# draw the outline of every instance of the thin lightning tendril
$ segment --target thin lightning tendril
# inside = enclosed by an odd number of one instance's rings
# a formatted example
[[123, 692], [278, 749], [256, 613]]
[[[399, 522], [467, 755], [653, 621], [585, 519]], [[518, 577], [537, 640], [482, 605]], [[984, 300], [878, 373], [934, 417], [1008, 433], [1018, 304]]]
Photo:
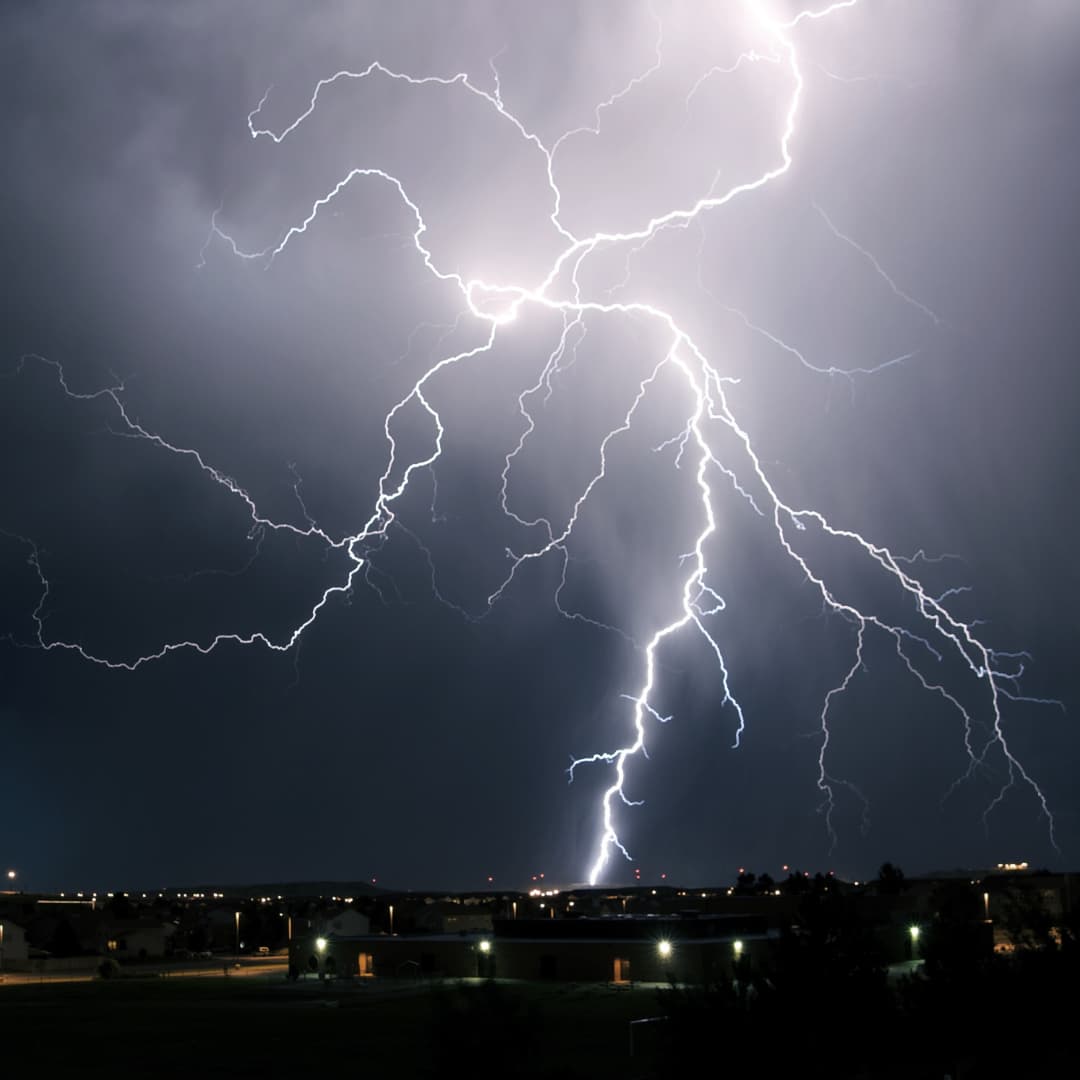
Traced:
[[[932, 595], [911, 572], [919, 561], [930, 564], [956, 556], [898, 555], [850, 530], [835, 527], [818, 511], [794, 508], [782, 500], [727, 399], [725, 378], [668, 311], [637, 300], [583, 298], [580, 271], [596, 252], [620, 246], [629, 259], [665, 229], [702, 225], [707, 214], [764, 188], [791, 169], [805, 82], [792, 34], [802, 22], [822, 20], [855, 6], [858, 0], [842, 0], [781, 22], [767, 16], [755, 0], [744, 0], [744, 9], [766, 42], [727, 65], [714, 67], [695, 82], [686, 99], [687, 115], [706, 80], [762, 60], [786, 72], [792, 87], [778, 136], [776, 162], [756, 176], [715, 192], [718, 182], [689, 206], [672, 208], [629, 231], [575, 235], [560, 221], [562, 194], [556, 179], [558, 152], [574, 137], [599, 134], [603, 115], [637, 92], [663, 65], [663, 24], [654, 11], [657, 30], [654, 62], [594, 109], [593, 124], [570, 129], [549, 147], [506, 107], [496, 59], [488, 61], [493, 90], [480, 88], [464, 73], [415, 77], [374, 62], [359, 72], [340, 71], [317, 82], [307, 108], [279, 132], [260, 124], [270, 89], [246, 118], [251, 137], [283, 144], [317, 110], [322, 94], [335, 84], [379, 79], [473, 95], [537, 153], [551, 195], [549, 222], [565, 243], [538, 284], [492, 283], [440, 268], [424, 242], [425, 218], [401, 179], [375, 165], [352, 168], [270, 247], [248, 252], [219, 224], [221, 205], [214, 211], [199, 262], [217, 240], [239, 258], [271, 265], [351, 183], [364, 180], [389, 185], [413, 221], [411, 242], [428, 273], [459, 291], [473, 320], [487, 328], [481, 342], [432, 363], [384, 417], [387, 459], [368, 519], [354, 534], [330, 535], [307, 512], [294, 470], [294, 491], [303, 523], [276, 522], [262, 515], [242, 486], [207, 462], [197, 450], [174, 444], [136, 421], [125, 406], [123, 383], [90, 394], [72, 391], [59, 364], [40, 357], [25, 357], [52, 367], [66, 396], [108, 404], [120, 426], [115, 433], [140, 439], [188, 461], [245, 505], [255, 541], [274, 531], [315, 540], [349, 557], [344, 579], [325, 589], [299, 624], [278, 640], [261, 633], [220, 633], [206, 641], [175, 641], [134, 659], [111, 661], [75, 643], [51, 639], [45, 633], [50, 586], [37, 545], [19, 535], [41, 588], [33, 616], [37, 648], [70, 651], [95, 664], [130, 671], [184, 649], [206, 654], [227, 643], [290, 651], [334, 597], [350, 595], [358, 575], [380, 594], [371, 557], [395, 527], [415, 540], [426, 557], [437, 596], [434, 562], [419, 538], [398, 519], [394, 508], [419, 472], [432, 472], [443, 451], [444, 425], [429, 393], [440, 376], [489, 352], [526, 305], [561, 316], [562, 331], [533, 382], [517, 396], [520, 436], [504, 458], [498, 501], [504, 514], [537, 542], [523, 551], [507, 551], [509, 570], [485, 601], [487, 611], [502, 598], [523, 565], [553, 555], [563, 564], [554, 604], [562, 615], [608, 630], [617, 628], [562, 606], [573, 533], [593, 491], [608, 480], [609, 452], [632, 428], [637, 411], [659, 382], [679, 384], [688, 402], [688, 414], [656, 452], [675, 446], [675, 468], [691, 462], [701, 515], [694, 543], [680, 563], [687, 567], [675, 614], [638, 646], [643, 675], [636, 693], [625, 695], [631, 704], [630, 736], [624, 746], [572, 758], [569, 779], [584, 765], [609, 767], [612, 779], [599, 800], [600, 827], [587, 880], [597, 883], [614, 852], [632, 858], [617, 829], [616, 810], [641, 804], [628, 793], [628, 768], [635, 757], [647, 757], [648, 725], [670, 720], [656, 706], [660, 652], [668, 640], [690, 629], [710, 648], [718, 665], [723, 702], [735, 716], [734, 747], [741, 745], [747, 719], [729, 684], [729, 673], [715, 628], [727, 606], [709, 580], [707, 548], [717, 529], [712, 480], [718, 473], [770, 524], [783, 551], [821, 598], [823, 610], [840, 617], [854, 632], [850, 666], [825, 696], [819, 719], [818, 785], [829, 835], [836, 842], [833, 820], [838, 786], [862, 802], [864, 828], [869, 827], [868, 805], [856, 785], [829, 772], [830, 712], [864, 669], [866, 638], [873, 629], [891, 638], [900, 661], [922, 689], [943, 699], [959, 714], [969, 768], [950, 790], [985, 766], [995, 747], [1005, 762], [1005, 779], [984, 812], [984, 822], [1018, 780], [1032, 790], [1054, 842], [1054, 821], [1046, 796], [1006, 743], [1001, 700], [1061, 704], [1019, 695], [1016, 682], [1023, 670], [1023, 655], [994, 652], [944, 605], [967, 587]], [[557, 375], [573, 363], [593, 321], [629, 317], [643, 320], [664, 335], [665, 353], [639, 385], [622, 421], [599, 441], [597, 467], [562, 521], [532, 515], [515, 505], [511, 484], [513, 466], [537, 427], [531, 410], [548, 402]], [[841, 600], [796, 545], [809, 532], [854, 549], [911, 598], [925, 637]], [[939, 664], [946, 654], [961, 660], [985, 687], [986, 721], [977, 720], [956, 694], [923, 673], [908, 650], [914, 645]], [[727, 312], [813, 372], [833, 376], [872, 375], [915, 354], [906, 353], [865, 368], [814, 365], [796, 348], [729, 306]], [[940, 327], [940, 317], [897, 285], [874, 255], [839, 230], [819, 206], [813, 206], [835, 238], [859, 252], [899, 299]], [[414, 413], [430, 426], [430, 450], [414, 458], [402, 459], [396, 431]], [[741, 471], [718, 458], [710, 434], [717, 428], [735, 441], [749, 467]], [[456, 331], [464, 315], [445, 330], [441, 343]], [[559, 294], [560, 281], [569, 281], [569, 295]]]

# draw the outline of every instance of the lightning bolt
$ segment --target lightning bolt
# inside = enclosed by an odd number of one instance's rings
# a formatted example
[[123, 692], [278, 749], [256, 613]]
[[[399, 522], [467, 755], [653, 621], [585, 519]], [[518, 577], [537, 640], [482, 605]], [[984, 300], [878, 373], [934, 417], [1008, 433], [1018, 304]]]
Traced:
[[[889, 638], [902, 665], [922, 689], [945, 700], [958, 716], [969, 767], [957, 784], [986, 766], [992, 751], [1004, 762], [1004, 779], [984, 813], [985, 820], [1018, 783], [1031, 790], [1054, 842], [1054, 820], [1045, 794], [1008, 745], [1002, 714], [1002, 699], [1056, 703], [1022, 697], [1017, 688], [1023, 654], [994, 653], [976, 634], [977, 621], [962, 621], [946, 605], [966, 591], [961, 587], [934, 594], [914, 574], [917, 564], [934, 565], [946, 556], [899, 555], [853, 531], [834, 525], [820, 512], [784, 502], [728, 397], [732, 383], [668, 310], [649, 302], [612, 299], [619, 286], [593, 295], [582, 284], [584, 270], [601, 251], [623, 252], [630, 281], [630, 259], [668, 229], [702, 228], [709, 216], [764, 189], [792, 170], [806, 85], [796, 40], [801, 24], [840, 17], [859, 0], [843, 0], [781, 20], [755, 0], [740, 5], [758, 42], [729, 63], [714, 66], [696, 79], [685, 98], [688, 118], [705, 83], [759, 62], [774, 68], [789, 86], [771, 166], [719, 190], [718, 175], [706, 192], [686, 205], [672, 207], [625, 231], [576, 235], [562, 222], [559, 155], [572, 140], [599, 135], [607, 112], [627, 107], [664, 65], [664, 22], [651, 8], [656, 34], [653, 61], [593, 109], [592, 123], [569, 129], [548, 145], [506, 106], [496, 56], [489, 59], [490, 91], [465, 74], [416, 76], [373, 62], [359, 71], [341, 70], [317, 83], [305, 110], [278, 131], [262, 123], [270, 89], [246, 117], [250, 138], [284, 146], [315, 112], [329, 87], [380, 80], [471, 97], [527, 146], [544, 178], [550, 203], [546, 218], [563, 245], [538, 282], [487, 281], [442, 266], [428, 245], [423, 211], [403, 180], [375, 162], [351, 168], [270, 246], [248, 251], [220, 222], [223, 205], [214, 210], [199, 258], [202, 266], [212, 245], [222, 244], [237, 258], [269, 265], [298, 240], [346, 188], [359, 183], [384, 185], [394, 194], [411, 224], [410, 243], [425, 271], [460, 295], [464, 312], [452, 326], [419, 325], [410, 336], [406, 356], [423, 328], [442, 330], [440, 349], [464, 320], [481, 328], [478, 342], [433, 362], [384, 416], [387, 456], [367, 518], [355, 532], [333, 536], [310, 517], [294, 475], [300, 522], [276, 521], [261, 514], [248, 492], [194, 449], [178, 445], [139, 423], [127, 410], [122, 383], [88, 394], [71, 388], [59, 363], [38, 356], [23, 359], [51, 367], [64, 395], [101, 402], [111, 410], [118, 435], [144, 440], [184, 460], [244, 505], [253, 541], [277, 531], [317, 541], [348, 557], [344, 575], [315, 598], [305, 617], [285, 635], [225, 632], [204, 640], [171, 641], [139, 657], [115, 659], [98, 655], [81, 644], [48, 637], [46, 610], [51, 586], [38, 547], [21, 536], [41, 589], [33, 614], [36, 648], [70, 651], [95, 664], [130, 671], [184, 649], [204, 654], [228, 644], [290, 651], [335, 597], [351, 595], [358, 576], [373, 587], [374, 557], [395, 530], [409, 534], [425, 554], [438, 595], [435, 566], [421, 540], [398, 519], [397, 506], [418, 473], [432, 475], [442, 454], [445, 429], [432, 392], [439, 381], [491, 352], [526, 308], [553, 313], [562, 327], [534, 380], [517, 396], [520, 435], [504, 456], [498, 497], [501, 510], [533, 542], [507, 552], [508, 570], [475, 617], [482, 618], [510, 589], [523, 566], [550, 557], [561, 561], [562, 573], [553, 601], [562, 615], [631, 637], [624, 631], [562, 604], [574, 533], [595, 491], [609, 480], [610, 452], [632, 430], [640, 409], [664, 384], [666, 396], [677, 392], [687, 405], [657, 453], [676, 447], [673, 468], [692, 470], [698, 526], [680, 565], [686, 569], [669, 618], [636, 646], [642, 669], [636, 692], [624, 695], [630, 702], [629, 732], [623, 745], [572, 758], [569, 778], [588, 765], [611, 770], [598, 804], [599, 827], [587, 880], [598, 883], [615, 853], [632, 858], [619, 830], [623, 809], [642, 804], [630, 794], [630, 765], [646, 755], [650, 724], [667, 722], [656, 704], [661, 652], [675, 636], [689, 632], [701, 638], [715, 658], [723, 704], [732, 716], [736, 749], [746, 731], [747, 717], [734, 693], [719, 636], [727, 606], [715, 584], [707, 553], [717, 528], [715, 484], [729, 485], [768, 524], [780, 548], [821, 600], [822, 610], [852, 629], [850, 661], [821, 704], [818, 782], [828, 834], [836, 841], [833, 817], [839, 787], [867, 805], [855, 783], [829, 772], [830, 712], [865, 669], [865, 646], [871, 633]], [[514, 498], [513, 469], [536, 429], [535, 409], [550, 400], [557, 376], [573, 364], [593, 322], [636, 319], [659, 333], [666, 345], [635, 392], [622, 420], [599, 440], [595, 470], [561, 519], [531, 513]], [[917, 619], [917, 631], [845, 599], [804, 548], [812, 538], [827, 538], [873, 569], [907, 600]], [[814, 363], [797, 347], [726, 304], [723, 310], [814, 373], [851, 379], [909, 360], [912, 351], [853, 368]], [[815, 204], [814, 208], [835, 240], [857, 251], [898, 300], [914, 308], [937, 328], [942, 318], [898, 285], [874, 255], [845, 233]], [[964, 665], [982, 689], [978, 717], [953, 688], [926, 674], [921, 665], [947, 656]], [[401, 425], [420, 419], [429, 431], [427, 449], [409, 457], [399, 447]], [[720, 436], [737, 451], [720, 456]]]

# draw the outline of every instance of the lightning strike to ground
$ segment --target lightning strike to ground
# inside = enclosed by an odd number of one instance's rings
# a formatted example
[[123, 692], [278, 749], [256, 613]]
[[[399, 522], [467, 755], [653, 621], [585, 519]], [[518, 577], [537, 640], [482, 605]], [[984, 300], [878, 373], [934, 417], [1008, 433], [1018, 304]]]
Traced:
[[[702, 73], [686, 96], [688, 117], [705, 82], [731, 75], [747, 64], [766, 63], [788, 89], [770, 166], [717, 191], [717, 181], [695, 201], [670, 207], [625, 231], [595, 231], [579, 236], [561, 221], [560, 154], [571, 140], [598, 135], [608, 112], [630, 108], [664, 64], [663, 22], [655, 13], [655, 52], [650, 64], [593, 109], [593, 124], [569, 129], [548, 145], [506, 106], [496, 55], [488, 61], [489, 91], [467, 75], [411, 75], [375, 61], [359, 71], [340, 71], [317, 82], [306, 109], [278, 131], [262, 124], [271, 89], [246, 117], [250, 137], [288, 148], [290, 138], [319, 109], [323, 93], [333, 85], [381, 80], [473, 97], [490, 113], [490, 123], [509, 128], [533, 154], [551, 201], [546, 217], [563, 245], [538, 281], [486, 281], [443, 267], [427, 244], [423, 209], [403, 180], [375, 162], [350, 169], [269, 247], [247, 251], [220, 223], [223, 206], [213, 212], [202, 261], [212, 244], [223, 244], [235, 257], [270, 265], [296, 243], [345, 188], [361, 183], [387, 185], [413, 223], [410, 242], [425, 272], [460, 294], [465, 314], [438, 339], [440, 348], [467, 319], [483, 329], [478, 342], [434, 361], [384, 416], [386, 462], [365, 521], [354, 533], [327, 533], [308, 513], [294, 472], [301, 524], [273, 520], [261, 513], [244, 487], [206, 461], [198, 450], [173, 443], [130, 416], [121, 384], [91, 393], [72, 390], [59, 363], [36, 356], [23, 359], [50, 366], [67, 397], [102, 403], [111, 410], [116, 434], [147, 441], [163, 452], [178, 456], [245, 505], [252, 540], [278, 531], [313, 540], [348, 556], [344, 577], [315, 597], [304, 618], [285, 634], [223, 632], [207, 639], [168, 642], [138, 657], [110, 658], [48, 634], [49, 579], [38, 546], [21, 536], [41, 589], [33, 616], [36, 648], [69, 651], [94, 664], [130, 671], [183, 650], [205, 654], [228, 644], [291, 651], [332, 600], [350, 595], [359, 579], [374, 587], [372, 557], [397, 529], [424, 545], [398, 518], [397, 508], [418, 473], [435, 475], [446, 431], [430, 390], [440, 379], [454, 377], [516, 330], [518, 316], [527, 308], [556, 313], [563, 326], [536, 378], [517, 397], [520, 437], [504, 455], [498, 498], [503, 514], [536, 542], [519, 550], [507, 550], [507, 570], [477, 618], [503, 599], [523, 566], [550, 557], [562, 563], [561, 579], [553, 601], [561, 614], [607, 631], [626, 632], [561, 604], [575, 530], [595, 491], [608, 482], [609, 454], [633, 428], [640, 408], [661, 383], [684, 403], [658, 453], [677, 447], [672, 468], [692, 470], [697, 522], [671, 617], [635, 646], [641, 664], [624, 744], [572, 758], [570, 781], [586, 766], [610, 770], [596, 810], [599, 825], [586, 878], [594, 884], [607, 874], [613, 854], [633, 859], [624, 837], [626, 810], [642, 805], [633, 793], [632, 767], [647, 756], [650, 726], [669, 721], [657, 705], [660, 657], [673, 637], [696, 634], [714, 658], [722, 702], [732, 717], [736, 750], [753, 718], [743, 713], [721, 643], [731, 617], [708, 553], [718, 525], [714, 484], [730, 485], [768, 524], [779, 546], [830, 614], [851, 630], [850, 661], [826, 695], [817, 718], [820, 741], [817, 778], [827, 832], [836, 841], [833, 818], [838, 787], [858, 798], [868, 825], [867, 803], [854, 783], [829, 771], [830, 713], [865, 668], [865, 645], [871, 633], [890, 640], [902, 665], [923, 690], [944, 700], [955, 713], [969, 767], [957, 784], [986, 768], [992, 751], [1004, 762], [1004, 779], [985, 811], [987, 818], [1017, 784], [1031, 791], [1054, 841], [1054, 820], [1045, 794], [1008, 745], [1002, 717], [1002, 699], [1046, 702], [1021, 696], [1016, 682], [1023, 670], [1022, 654], [995, 653], [976, 635], [977, 620], [962, 621], [947, 605], [968, 591], [965, 586], [932, 593], [914, 573], [917, 563], [936, 564], [946, 556], [899, 555], [854, 531], [834, 525], [818, 511], [785, 503], [729, 398], [732, 382], [669, 311], [655, 303], [612, 299], [613, 289], [590, 296], [581, 283], [584, 269], [601, 250], [625, 253], [628, 282], [631, 257], [667, 229], [698, 225], [768, 187], [796, 167], [795, 143], [808, 135], [800, 126], [806, 87], [797, 39], [803, 23], [841, 19], [859, 0], [844, 0], [779, 21], [760, 3], [746, 0], [741, 7], [757, 41], [753, 48]], [[531, 512], [515, 497], [514, 466], [537, 428], [533, 410], [552, 397], [554, 375], [573, 363], [586, 341], [590, 319], [638, 319], [654, 328], [667, 343], [618, 424], [604, 435], [596, 449], [596, 468], [561, 520]], [[905, 595], [918, 620], [919, 632], [844, 599], [800, 543], [810, 533], [835, 541]], [[729, 305], [725, 311], [815, 374], [869, 377], [913, 357], [913, 350], [851, 368], [816, 363], [780, 336]], [[837, 242], [856, 250], [897, 298], [938, 328], [942, 318], [898, 285], [875, 255], [847, 236], [817, 204], [813, 206]], [[924, 663], [959, 659], [983, 689], [979, 716], [954, 689], [924, 672]], [[414, 413], [429, 430], [427, 449], [409, 457], [400, 450], [400, 425]], [[718, 432], [737, 452], [720, 453]], [[433, 587], [437, 590], [435, 567], [428, 555]]]

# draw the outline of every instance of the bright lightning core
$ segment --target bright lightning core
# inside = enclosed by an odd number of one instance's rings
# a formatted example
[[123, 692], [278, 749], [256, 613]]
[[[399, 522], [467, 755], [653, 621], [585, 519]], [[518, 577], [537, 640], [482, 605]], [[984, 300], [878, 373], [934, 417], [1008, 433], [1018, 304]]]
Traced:
[[[572, 608], [563, 596], [580, 538], [613, 481], [614, 460], [632, 432], [647, 431], [682, 503], [677, 512], [647, 487], [636, 494], [660, 530], [678, 536], [679, 551], [653, 574], [669, 586], [663, 616], [632, 638], [639, 667], [626, 697], [626, 738], [575, 756], [568, 769], [571, 781], [587, 769], [604, 771], [589, 882], [599, 881], [613, 857], [631, 858], [635, 771], [646, 768], [650, 732], [667, 718], [660, 703], [663, 659], [676, 639], [694, 638], [707, 650], [737, 750], [754, 717], [742, 706], [725, 647], [751, 612], [735, 612], [725, 599], [725, 564], [717, 540], [722, 516], [734, 507], [757, 520], [831, 621], [847, 630], [848, 654], [813, 717], [820, 746], [817, 777], [827, 830], [835, 840], [833, 813], [840, 792], [862, 799], [855, 784], [833, 771], [829, 720], [864, 667], [870, 640], [887, 642], [916, 686], [953, 708], [968, 767], [958, 782], [994, 767], [1002, 779], [985, 812], [988, 816], [1015, 786], [1030, 790], [1053, 838], [1053, 818], [1044, 793], [1007, 743], [1002, 701], [1018, 698], [1023, 656], [996, 652], [983, 641], [977, 622], [957, 615], [957, 592], [924, 585], [934, 558], [903, 555], [787, 494], [782, 475], [761, 451], [739, 404], [731, 359], [705, 343], [715, 321], [743, 330], [804, 371], [853, 383], [911, 359], [915, 347], [845, 363], [820, 360], [730, 297], [715, 295], [701, 273], [691, 296], [657, 280], [653, 253], [679, 244], [680, 259], [700, 260], [711, 229], [742, 212], [768, 212], [766, 199], [798, 166], [799, 149], [815, 136], [807, 115], [810, 84], [801, 36], [853, 16], [854, 0], [779, 17], [770, 5], [743, 3], [729, 53], [681, 77], [664, 64], [671, 30], [663, 12], [653, 11], [654, 50], [642, 66], [590, 109], [581, 122], [552, 136], [512, 109], [512, 86], [495, 55], [485, 71], [444, 74], [406, 72], [378, 62], [326, 76], [293, 118], [271, 124], [272, 90], [247, 115], [248, 134], [276, 160], [287, 160], [326, 110], [333, 126], [349, 94], [400, 92], [419, 110], [465, 109], [497, 149], [482, 164], [510, 154], [542, 212], [507, 209], [482, 168], [472, 171], [476, 237], [456, 237], [439, 214], [442, 174], [434, 164], [421, 174], [397, 160], [392, 146], [356, 149], [342, 133], [351, 159], [267, 245], [247, 244], [229, 218], [242, 212], [228, 201], [213, 215], [201, 260], [222, 253], [266, 267], [294, 256], [345, 193], [361, 185], [383, 193], [416, 268], [458, 301], [458, 321], [441, 329], [436, 358], [384, 415], [385, 466], [352, 531], [332, 532], [303, 512], [299, 524], [269, 517], [245, 489], [197, 451], [150, 429], [128, 412], [122, 384], [94, 392], [75, 391], [53, 359], [23, 358], [50, 365], [66, 395], [107, 406], [115, 430], [177, 456], [240, 502], [257, 542], [274, 532], [317, 543], [345, 558], [341, 577], [311, 598], [303, 615], [285, 632], [225, 630], [209, 638], [169, 641], [134, 656], [108, 656], [48, 633], [50, 584], [46, 557], [25, 539], [41, 596], [34, 614], [37, 646], [128, 671], [186, 649], [203, 653], [234, 644], [290, 652], [325, 609], [365, 583], [378, 589], [378, 556], [393, 537], [403, 533], [426, 554], [437, 594], [440, 569], [405, 515], [406, 493], [433, 486], [432, 517], [438, 514], [437, 476], [451, 432], [440, 399], [447, 387], [467, 383], [482, 363], [528, 335], [539, 360], [516, 396], [517, 435], [495, 449], [500, 481], [494, 497], [508, 529], [505, 565], [481, 604], [465, 617], [480, 617], [509, 595], [528, 568], [544, 560], [559, 568], [554, 602], [563, 616], [630, 637], [602, 616]], [[755, 122], [761, 164], [735, 171], [716, 145], [716, 160], [697, 178], [656, 173], [647, 212], [632, 212], [633, 175], [605, 188], [589, 163], [606, 125], [655, 125], [661, 142], [697, 122], [714, 96], [742, 92], [767, 86], [771, 120]], [[542, 434], [552, 439], [546, 410], [570, 368], [588, 363], [606, 371], [606, 411], [594, 447], [568, 476], [575, 489], [568, 502], [541, 502], [517, 481]], [[825, 208], [814, 204], [810, 215], [841, 252], [906, 315], [933, 332], [943, 321]], [[635, 337], [634, 361], [605, 368], [595, 344], [620, 331]], [[484, 250], [510, 229], [532, 239], [518, 256], [485, 264]], [[648, 95], [655, 86], [678, 102], [675, 110], [658, 109]], [[503, 230], [484, 226], [489, 214], [511, 219]], [[427, 153], [442, 136], [427, 132], [421, 148]], [[852, 575], [873, 581], [867, 588], [851, 587]], [[431, 327], [417, 310], [417, 331]], [[593, 184], [588, 198], [570, 198]]]

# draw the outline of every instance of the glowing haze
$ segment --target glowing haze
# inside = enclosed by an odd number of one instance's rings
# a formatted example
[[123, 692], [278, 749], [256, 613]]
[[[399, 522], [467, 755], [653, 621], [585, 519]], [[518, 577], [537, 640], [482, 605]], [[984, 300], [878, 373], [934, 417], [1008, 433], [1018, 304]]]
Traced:
[[[574, 811], [587, 828], [577, 872], [593, 884], [620, 874], [651, 811], [643, 789], [680, 787], [678, 770], [656, 770], [648, 750], [699, 714], [721, 734], [735, 763], [756, 730], [761, 672], [781, 677], [783, 645], [804, 650], [815, 675], [793, 692], [824, 834], [831, 852], [871, 827], [873, 807], [851, 750], [837, 750], [836, 717], [858, 711], [861, 731], [844, 730], [844, 743], [876, 738], [867, 694], [893, 697], [904, 680], [942, 720], [953, 779], [931, 794], [948, 816], [971, 789], [982, 808], [964, 827], [989, 833], [1007, 812], [1058, 851], [1053, 794], [1011, 735], [1010, 717], [1036, 718], [1062, 704], [1021, 684], [1030, 656], [1000, 627], [983, 626], [960, 551], [935, 550], [932, 539], [897, 542], [866, 525], [859, 507], [825, 490], [825, 506], [782, 454], [769, 409], [824, 432], [877, 381], [923, 378], [927, 355], [947, 364], [952, 320], [852, 224], [839, 184], [799, 201], [798, 229], [816, 231], [815, 260], [804, 266], [793, 235], [788, 259], [813, 295], [855, 297], [847, 312], [861, 327], [849, 338], [808, 309], [804, 331], [783, 301], [793, 276], [759, 274], [733, 228], [748, 220], [773, 221], [781, 242], [792, 217], [789, 186], [833, 119], [814, 93], [903, 93], [903, 80], [891, 73], [834, 71], [838, 45], [875, 32], [875, 4], [851, 0], [803, 8], [751, 0], [735, 5], [639, 8], [610, 72], [580, 41], [572, 58], [606, 94], [541, 110], [515, 83], [515, 49], [491, 50], [484, 66], [465, 71], [379, 59], [325, 73], [302, 99], [268, 88], [245, 116], [255, 156], [244, 185], [229, 177], [201, 241], [191, 249], [192, 275], [217, 275], [229, 261], [270, 275], [294, 271], [347, 291], [350, 276], [332, 237], [343, 215], [361, 213], [390, 251], [354, 256], [406, 267], [418, 287], [401, 305], [412, 330], [392, 359], [397, 385], [382, 416], [379, 470], [323, 514], [310, 498], [304, 461], [286, 467], [291, 503], [268, 501], [205, 446], [133, 411], [127, 378], [91, 385], [51, 350], [22, 351], [9, 373], [20, 381], [45, 378], [71, 407], [91, 409], [113, 434], [139, 441], [206, 486], [214, 515], [231, 500], [246, 530], [249, 552], [233, 569], [190, 568], [200, 588], [256, 574], [259, 562], [293, 551], [305, 595], [263, 616], [227, 607], [178, 636], [165, 620], [142, 619], [140, 637], [96, 635], [93, 614], [53, 624], [64, 587], [51, 570], [51, 550], [22, 519], [5, 527], [9, 548], [23, 550], [30, 622], [10, 640], [130, 678], [189, 654], [236, 656], [244, 648], [290, 655], [302, 693], [301, 645], [327, 617], [364, 593], [379, 601], [363, 618], [374, 626], [416, 579], [466, 627], [545, 594], [563, 622], [619, 651], [615, 709], [593, 731], [577, 724], [578, 744], [561, 746], [573, 791], [592, 784]], [[777, 405], [768, 392], [793, 381], [826, 386], [825, 404]], [[548, 73], [552, 98], [579, 86], [575, 71]], [[361, 401], [368, 372], [360, 368], [348, 389]], [[460, 476], [472, 472], [487, 488], [463, 491]], [[713, 244], [736, 270], [714, 272]], [[434, 754], [422, 737], [410, 753]]]

